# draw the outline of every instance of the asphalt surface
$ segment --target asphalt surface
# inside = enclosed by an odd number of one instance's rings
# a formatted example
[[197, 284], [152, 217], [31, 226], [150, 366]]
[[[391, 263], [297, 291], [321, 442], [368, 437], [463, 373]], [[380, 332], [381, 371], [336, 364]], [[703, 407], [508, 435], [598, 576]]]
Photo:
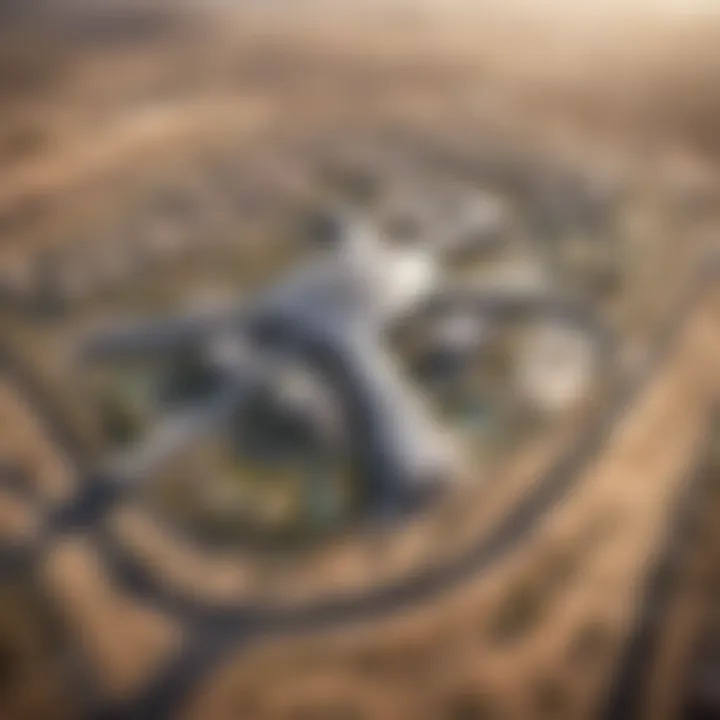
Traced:
[[[652, 680], [651, 667], [657, 653], [664, 629], [673, 610], [673, 602], [684, 563], [691, 548], [697, 517], [702, 508], [703, 496], [707, 483], [706, 463], [711, 450], [717, 440], [718, 424], [711, 424], [704, 451], [700, 453], [696, 462], [688, 471], [680, 500], [660, 553], [656, 556], [648, 572], [648, 579], [636, 611], [637, 620], [622, 650], [602, 717], [606, 720], [636, 720], [641, 717], [646, 693]], [[720, 416], [718, 407], [716, 418]]]
[[[53, 513], [38, 548], [6, 548], [0, 555], [0, 563], [26, 564], [41, 557], [60, 535], [80, 533], [92, 535], [104, 566], [114, 582], [127, 593], [179, 619], [188, 631], [182, 650], [147, 685], [142, 693], [127, 703], [103, 708], [93, 696], [88, 715], [96, 720], [161, 720], [175, 717], [179, 708], [230, 653], [237, 652], [262, 638], [307, 634], [391, 616], [415, 605], [428, 602], [474, 578], [505, 557], [582, 479], [585, 466], [598, 454], [615, 425], [628, 412], [665, 359], [687, 317], [716, 277], [716, 266], [705, 268], [660, 331], [649, 360], [616, 388], [588, 430], [533, 487], [490, 535], [464, 554], [441, 567], [428, 568], [407, 579], [351, 595], [329, 597], [284, 610], [250, 604], [209, 606], [187, 597], [164, 585], [122, 548], [118, 547], [104, 530], [101, 522], [106, 513], [124, 499], [114, 484], [100, 477], [86, 476], [78, 496], [68, 506]], [[37, 380], [6, 350], [0, 349], [0, 367], [43, 421], [52, 440], [76, 465], [80, 474], [85, 466], [84, 448]]]

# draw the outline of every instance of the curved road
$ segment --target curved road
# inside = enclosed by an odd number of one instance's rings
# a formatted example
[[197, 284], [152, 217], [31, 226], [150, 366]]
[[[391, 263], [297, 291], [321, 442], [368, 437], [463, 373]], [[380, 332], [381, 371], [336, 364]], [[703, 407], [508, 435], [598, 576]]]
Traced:
[[693, 532], [706, 488], [708, 477], [704, 471], [708, 456], [717, 441], [720, 413], [718, 408], [708, 433], [704, 448], [695, 464], [689, 469], [685, 486], [661, 551], [653, 563], [636, 613], [637, 621], [623, 648], [606, 704], [601, 717], [605, 720], [636, 720], [642, 716], [644, 699], [651, 679], [650, 671], [668, 615], [672, 612], [673, 599], [678, 587], [677, 582], [693, 539]]
[[[659, 334], [649, 360], [617, 389], [587, 432], [534, 487], [499, 525], [495, 532], [460, 557], [442, 567], [423, 570], [410, 578], [351, 596], [326, 598], [287, 610], [272, 610], [256, 606], [204, 606], [169, 590], [112, 543], [97, 522], [120, 498], [103, 480], [88, 478], [78, 499], [52, 516], [42, 545], [48, 548], [56, 534], [87, 530], [92, 531], [109, 573], [126, 591], [178, 617], [189, 631], [187, 641], [179, 654], [148, 685], [141, 696], [121, 707], [95, 709], [91, 714], [97, 718], [121, 718], [125, 720], [160, 720], [174, 717], [177, 709], [229, 652], [262, 637], [309, 633], [393, 614], [413, 604], [427, 602], [481, 572], [506, 555], [579, 482], [584, 466], [595, 457], [619, 419], [630, 407], [663, 362], [685, 320], [717, 276], [717, 263], [706, 265]], [[6, 352], [0, 352], [1, 365], [47, 424], [49, 433], [79, 468], [83, 467], [83, 450], [46, 395], [29, 373]], [[43, 553], [39, 548], [31, 556]]]

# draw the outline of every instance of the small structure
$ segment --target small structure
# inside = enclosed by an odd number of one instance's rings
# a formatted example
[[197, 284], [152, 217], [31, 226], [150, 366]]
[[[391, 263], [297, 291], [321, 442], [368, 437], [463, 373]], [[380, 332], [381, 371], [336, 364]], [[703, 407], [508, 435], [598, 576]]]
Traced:
[[592, 341], [585, 335], [572, 328], [556, 322], [547, 322], [540, 324], [528, 334], [522, 343], [516, 367], [516, 383], [521, 396], [535, 409], [545, 414], [551, 414], [567, 410], [585, 396], [591, 384], [594, 372], [596, 353]]

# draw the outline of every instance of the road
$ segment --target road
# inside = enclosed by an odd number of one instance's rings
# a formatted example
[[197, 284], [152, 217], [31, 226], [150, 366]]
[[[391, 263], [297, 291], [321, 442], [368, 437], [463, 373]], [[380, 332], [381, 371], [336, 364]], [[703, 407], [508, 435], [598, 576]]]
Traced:
[[[624, 417], [631, 416], [638, 401], [672, 353], [688, 318], [703, 310], [707, 291], [716, 285], [717, 266], [705, 268], [667, 320], [647, 361], [616, 389], [583, 437], [569, 449], [489, 535], [454, 560], [440, 567], [424, 569], [410, 577], [346, 597], [332, 596], [283, 610], [250, 604], [237, 606], [206, 606], [174, 592], [141, 568], [110, 541], [100, 522], [106, 511], [122, 500], [101, 479], [88, 477], [83, 491], [71, 505], [54, 514], [35, 559], [39, 559], [60, 535], [78, 532], [91, 535], [106, 571], [125, 592], [177, 618], [187, 631], [181, 649], [139, 695], [127, 703], [110, 707], [93, 707], [89, 714], [94, 717], [142, 720], [172, 718], [187, 699], [231, 652], [263, 639], [319, 632], [387, 617], [419, 604], [428, 603], [478, 577], [517, 548], [527, 534], [585, 477], [584, 469], [605, 448], [613, 430]], [[83, 467], [82, 450], [43, 390], [24, 369], [3, 352], [3, 370], [44, 421], [48, 432], [63, 451], [77, 461], [79, 473]]]

